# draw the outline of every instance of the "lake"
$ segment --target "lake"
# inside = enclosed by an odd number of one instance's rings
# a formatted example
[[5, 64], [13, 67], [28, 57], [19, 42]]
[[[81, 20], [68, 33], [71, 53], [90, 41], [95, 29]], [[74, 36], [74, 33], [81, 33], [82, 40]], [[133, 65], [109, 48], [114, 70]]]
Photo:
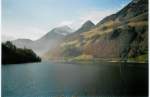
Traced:
[[44, 61], [46, 62], [36, 63], [20, 64], [6, 65], [2, 65], [2, 97], [49, 97], [58, 96], [56, 97], [63, 96], [89, 96], [87, 97], [94, 96], [125, 96], [129, 97], [130, 96], [147, 97], [148, 95], [148, 64], [126, 63], [113, 63], [103, 62], [95, 64], [89, 63], [82, 64], [72, 63], [60, 63], [48, 62]]

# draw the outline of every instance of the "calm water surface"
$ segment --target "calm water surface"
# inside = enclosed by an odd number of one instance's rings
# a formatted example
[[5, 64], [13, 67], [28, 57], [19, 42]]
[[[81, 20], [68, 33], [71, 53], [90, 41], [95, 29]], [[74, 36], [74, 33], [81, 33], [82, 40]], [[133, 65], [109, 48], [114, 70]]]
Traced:
[[148, 64], [135, 64], [110, 63], [88, 64], [71, 64], [47, 62], [43, 62], [39, 63], [18, 64], [2, 66], [2, 97], [37, 97], [70, 96], [104, 96], [134, 96], [147, 97], [148, 93]]

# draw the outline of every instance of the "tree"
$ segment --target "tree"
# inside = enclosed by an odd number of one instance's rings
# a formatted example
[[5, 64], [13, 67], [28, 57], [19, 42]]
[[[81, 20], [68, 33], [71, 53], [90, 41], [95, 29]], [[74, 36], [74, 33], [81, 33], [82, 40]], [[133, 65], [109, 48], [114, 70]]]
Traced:
[[2, 64], [14, 64], [21, 63], [36, 62], [40, 62], [41, 60], [41, 58], [34, 53], [31, 49], [23, 48], [25, 49], [18, 48], [17, 49], [15, 45], [13, 45], [10, 41], [6, 41], [8, 42], [2, 43]]

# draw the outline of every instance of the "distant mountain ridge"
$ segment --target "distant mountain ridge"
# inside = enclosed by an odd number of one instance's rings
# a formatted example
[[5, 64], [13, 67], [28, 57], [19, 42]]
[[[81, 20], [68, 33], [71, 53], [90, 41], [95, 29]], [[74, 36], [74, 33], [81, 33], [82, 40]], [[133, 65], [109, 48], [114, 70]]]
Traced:
[[17, 46], [17, 47], [22, 48], [26, 47], [27, 48], [33, 49], [36, 53], [40, 55], [47, 51], [48, 50], [54, 47], [58, 42], [62, 40], [63, 37], [66, 37], [64, 36], [72, 32], [72, 29], [67, 26], [61, 26], [63, 27], [58, 27], [53, 29], [46, 34], [42, 37], [39, 39], [35, 41], [34, 41], [27, 39], [18, 39], [11, 42]]

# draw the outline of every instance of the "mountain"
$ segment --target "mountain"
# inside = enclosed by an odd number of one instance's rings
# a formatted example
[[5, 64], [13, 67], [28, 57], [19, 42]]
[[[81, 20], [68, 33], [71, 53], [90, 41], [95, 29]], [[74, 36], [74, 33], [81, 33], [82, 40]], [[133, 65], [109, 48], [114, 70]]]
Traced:
[[33, 51], [35, 51], [38, 55], [42, 55], [44, 53], [48, 50], [54, 48], [57, 44], [58, 43], [62, 40], [65, 36], [66, 35], [72, 32], [71, 28], [67, 27], [68, 26], [64, 26], [62, 27], [58, 27], [53, 29], [46, 34], [44, 36], [39, 39], [35, 41], [30, 40], [26, 39], [19, 39], [11, 42], [18, 47], [22, 48], [26, 47], [27, 48], [33, 49]]
[[59, 42], [61, 42], [62, 39], [68, 34], [72, 32], [71, 28], [70, 28], [66, 26], [62, 26], [64, 27], [60, 27], [52, 29], [52, 30], [45, 35], [39, 39], [35, 41], [32, 48], [34, 49], [32, 50], [36, 50], [34, 51], [41, 55], [49, 50], [53, 49]]
[[[94, 26], [90, 28], [84, 25], [80, 28], [89, 28], [88, 30], [84, 30], [84, 31], [80, 29], [78, 30], [74, 33], [70, 35], [65, 36], [65, 40], [59, 45], [57, 49], [53, 50], [53, 52], [49, 52], [45, 54], [45, 58], [49, 59], [51, 58], [56, 59], [60, 58], [65, 59], [77, 60], [88, 59], [93, 59], [114, 60], [119, 60], [140, 61], [146, 61], [147, 63], [148, 57], [148, 0], [132, 0], [129, 4], [119, 11], [118, 12], [107, 17]], [[86, 25], [92, 24], [93, 23], [87, 22]]]
[[39, 42], [46, 41], [44, 42], [49, 41], [62, 38], [63, 37], [66, 35], [70, 34], [72, 31], [72, 29], [67, 26], [61, 26], [63, 27], [58, 27], [53, 29], [47, 33], [47, 34], [40, 38], [41, 39], [36, 40], [36, 42]]
[[77, 33], [79, 33], [88, 31], [94, 27], [96, 25], [91, 21], [89, 20], [85, 22], [76, 32]]
[[4, 42], [8, 41], [9, 40], [15, 40], [15, 38], [11, 36], [7, 35], [3, 35], [2, 33], [1, 37], [1, 41]]
[[[95, 26], [94, 22], [93, 24], [92, 21], [89, 20], [87, 21], [84, 23], [83, 23], [81, 27], [75, 31], [65, 36], [63, 40], [58, 44], [57, 43], [57, 47], [56, 45], [54, 49], [49, 49], [43, 56], [43, 58], [47, 59], [49, 57], [53, 58], [50, 56], [55, 56], [59, 57], [61, 55], [59, 55], [61, 51], [58, 49], [61, 49], [60, 45], [64, 44], [64, 42], [74, 41], [75, 40], [80, 38], [81, 40], [82, 38], [82, 36], [80, 34], [90, 30], [94, 28]], [[52, 53], [53, 51], [53, 55]]]
[[[17, 45], [18, 48], [22, 48], [31, 46], [32, 45], [34, 41], [33, 41], [29, 39], [16, 39], [18, 40], [14, 40], [13, 43], [13, 44]], [[25, 44], [26, 44], [26, 45], [25, 46]]]
[[72, 32], [74, 31], [69, 27], [67, 26], [60, 26], [62, 27], [55, 28], [50, 32], [55, 33], [63, 35], [67, 35], [71, 33]]
[[80, 34], [88, 31], [94, 28], [95, 26], [95, 25], [92, 21], [88, 20], [84, 23], [83, 23], [81, 27], [72, 33], [67, 35], [65, 38], [65, 41], [70, 41], [75, 39], [81, 37]]
[[113, 14], [105, 18], [96, 25], [98, 26], [105, 23], [109, 21], [114, 21], [118, 22], [125, 23], [125, 21], [129, 21], [128, 20], [137, 16], [141, 14], [141, 15], [145, 13], [146, 14], [148, 14], [148, 0], [132, 0], [132, 2], [130, 3], [118, 12], [115, 14]]

